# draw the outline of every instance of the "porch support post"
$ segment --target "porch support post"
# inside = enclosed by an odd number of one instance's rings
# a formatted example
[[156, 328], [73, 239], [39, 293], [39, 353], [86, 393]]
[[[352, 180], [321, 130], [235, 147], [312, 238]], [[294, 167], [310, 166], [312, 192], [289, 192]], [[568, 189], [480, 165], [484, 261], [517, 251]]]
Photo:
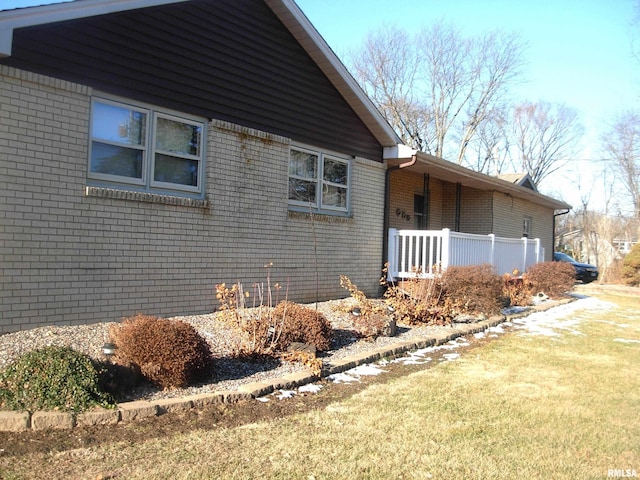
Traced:
[[495, 254], [495, 234], [489, 234], [488, 237], [489, 237], [491, 242], [490, 251], [490, 258], [489, 260], [494, 269], [496, 269]]
[[430, 189], [430, 174], [424, 174], [423, 179], [423, 225], [420, 227], [424, 229], [429, 229], [429, 221]]
[[461, 226], [460, 228], [461, 218], [461, 205], [462, 191], [462, 187], [461, 183], [456, 183], [456, 187], [455, 210], [455, 231], [460, 233]]
[[450, 240], [451, 236], [450, 233], [450, 229], [444, 228], [442, 231], [442, 241], [441, 262], [440, 260], [441, 266], [440, 271], [443, 272], [448, 268], [450, 260]]
[[545, 260], [542, 258], [541, 257], [541, 243], [539, 238], [535, 238], [537, 239], [534, 239], [535, 245], [536, 259], [536, 263], [538, 263]]
[[398, 276], [397, 253], [397, 249], [398, 229], [390, 228], [387, 233], [388, 237], [388, 253], [386, 261], [388, 262], [387, 281], [391, 282]]

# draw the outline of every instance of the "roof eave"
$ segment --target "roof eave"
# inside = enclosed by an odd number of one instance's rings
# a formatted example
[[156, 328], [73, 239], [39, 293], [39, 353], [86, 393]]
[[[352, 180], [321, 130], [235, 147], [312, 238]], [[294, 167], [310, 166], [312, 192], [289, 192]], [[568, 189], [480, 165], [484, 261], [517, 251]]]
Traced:
[[[459, 183], [469, 187], [487, 191], [495, 191], [533, 202], [538, 205], [556, 210], [571, 209], [571, 205], [529, 189], [498, 178], [477, 172], [456, 164], [422, 152], [418, 152], [416, 165], [411, 167], [411, 171], [431, 174], [435, 177], [453, 183]], [[390, 166], [401, 162], [397, 160], [387, 162]]]

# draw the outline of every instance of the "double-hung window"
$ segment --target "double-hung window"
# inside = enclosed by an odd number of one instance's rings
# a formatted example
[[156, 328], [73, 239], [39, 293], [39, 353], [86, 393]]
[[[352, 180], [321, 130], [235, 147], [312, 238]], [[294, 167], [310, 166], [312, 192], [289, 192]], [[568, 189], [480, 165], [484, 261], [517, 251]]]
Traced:
[[350, 199], [350, 181], [351, 163], [349, 159], [341, 156], [299, 147], [294, 147], [290, 149], [289, 172], [289, 205], [292, 210], [311, 211], [330, 214], [348, 214]]
[[92, 105], [90, 155], [88, 176], [91, 180], [152, 192], [172, 192], [199, 194], [203, 193], [204, 154], [203, 147], [205, 122], [156, 109], [103, 99], [94, 99]]

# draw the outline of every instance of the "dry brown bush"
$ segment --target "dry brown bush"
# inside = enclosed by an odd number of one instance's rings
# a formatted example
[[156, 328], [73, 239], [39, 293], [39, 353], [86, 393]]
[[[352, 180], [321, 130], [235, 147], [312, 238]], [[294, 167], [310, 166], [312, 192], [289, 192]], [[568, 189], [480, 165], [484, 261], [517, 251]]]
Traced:
[[139, 314], [125, 319], [121, 324], [112, 326], [110, 333], [111, 340], [116, 346], [116, 361], [121, 364], [135, 367], [147, 378], [162, 388], [186, 387], [209, 374], [212, 366], [212, 356], [208, 344], [192, 326], [184, 322], [164, 319], [153, 316]]
[[368, 298], [347, 276], [341, 275], [340, 280], [341, 286], [349, 291], [351, 295], [357, 302], [357, 310], [352, 308], [349, 312], [354, 314], [353, 321], [354, 327], [358, 335], [365, 338], [374, 339], [380, 336], [390, 336], [395, 335], [395, 320], [391, 318], [389, 308], [390, 302], [384, 303], [379, 300], [373, 300]]
[[436, 324], [440, 325], [448, 323], [450, 320], [446, 315], [442, 301], [442, 292], [443, 288], [441, 279], [436, 277], [428, 278], [421, 278], [417, 276], [401, 283], [389, 285], [384, 295], [386, 303], [391, 307], [398, 322], [410, 325], [425, 324]]
[[279, 338], [277, 338], [278, 350], [283, 351], [293, 342], [299, 342], [309, 344], [315, 346], [317, 350], [322, 351], [329, 350], [333, 331], [330, 323], [323, 314], [311, 308], [288, 301], [282, 301], [275, 308], [272, 313], [274, 323], [283, 322]]
[[529, 286], [521, 276], [513, 276], [509, 274], [502, 275], [504, 280], [503, 289], [503, 297], [505, 300], [505, 305], [516, 306], [529, 306], [532, 302], [532, 293]]
[[305, 306], [288, 301], [282, 301], [274, 308], [263, 307], [238, 311], [237, 315], [239, 319], [237, 326], [244, 334], [244, 338], [236, 348], [237, 354], [241, 356], [279, 355], [286, 351], [291, 343], [298, 342], [313, 345], [318, 351], [329, 350], [333, 331], [330, 323], [323, 314]]
[[535, 294], [542, 292], [551, 298], [557, 298], [561, 296], [572, 289], [575, 283], [575, 268], [568, 262], [544, 262], [538, 263], [530, 267], [523, 276], [525, 283], [531, 292]]
[[503, 280], [494, 271], [490, 264], [468, 266], [450, 266], [442, 276], [443, 290], [443, 296], [446, 314], [453, 317], [460, 314], [479, 314], [492, 315], [500, 312], [503, 287]]

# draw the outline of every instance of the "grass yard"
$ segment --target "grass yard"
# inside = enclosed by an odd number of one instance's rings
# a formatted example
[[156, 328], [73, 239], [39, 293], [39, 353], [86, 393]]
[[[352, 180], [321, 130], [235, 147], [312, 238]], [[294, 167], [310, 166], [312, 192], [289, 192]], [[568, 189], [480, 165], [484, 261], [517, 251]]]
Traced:
[[0, 457], [0, 478], [175, 479], [426, 479], [604, 479], [613, 470], [640, 474], [640, 297], [601, 295], [573, 303], [565, 318], [554, 319], [553, 309], [541, 320], [550, 328], [543, 333], [535, 328], [515, 329], [465, 353], [454, 361], [435, 363], [420, 371], [373, 384], [349, 398], [322, 409], [228, 429], [198, 430], [135, 443], [109, 443], [52, 454], [39, 453], [20, 457]]

